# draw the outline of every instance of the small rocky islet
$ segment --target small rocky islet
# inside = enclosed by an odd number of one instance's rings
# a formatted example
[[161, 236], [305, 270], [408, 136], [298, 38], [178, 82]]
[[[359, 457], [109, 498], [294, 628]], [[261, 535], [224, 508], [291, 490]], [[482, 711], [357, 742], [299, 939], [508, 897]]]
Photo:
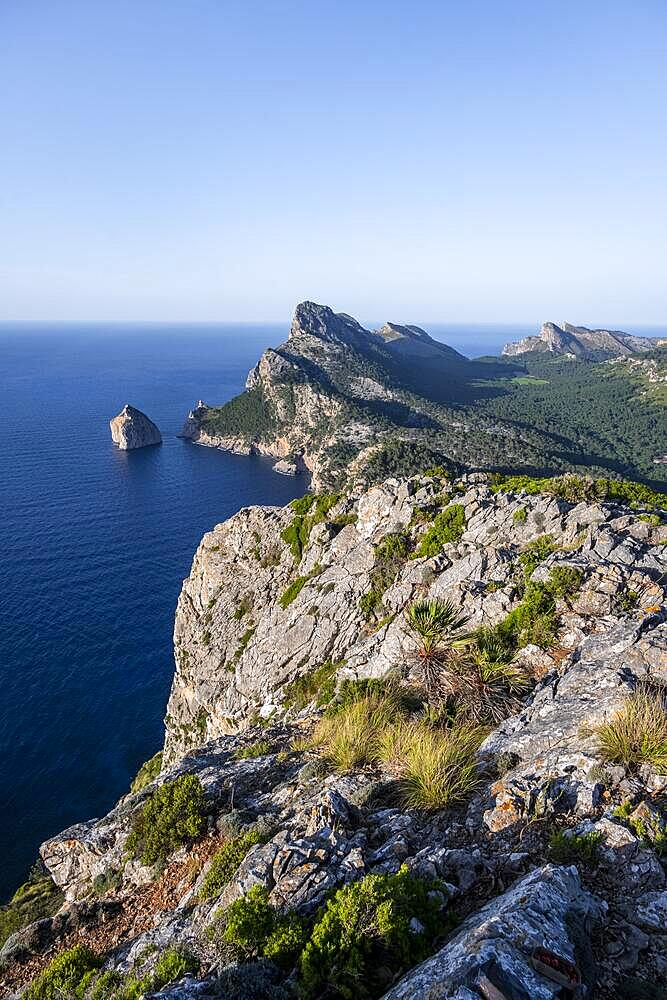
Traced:
[[166, 717], [164, 748], [140, 770], [131, 789], [105, 817], [77, 824], [41, 845], [41, 867], [2, 915], [16, 924], [2, 946], [1, 995], [41, 1000], [63, 995], [91, 1000], [356, 997], [551, 1000], [561, 996], [661, 998], [667, 973], [667, 879], [665, 873], [667, 770], [667, 613], [665, 497], [641, 486], [569, 476], [549, 480], [469, 474], [457, 478], [437, 469], [346, 492], [307, 495], [285, 507], [246, 507], [203, 537], [179, 600], [174, 631], [176, 669]]
[[161, 444], [162, 438], [159, 429], [143, 412], [126, 403], [122, 409], [109, 423], [113, 443], [121, 450], [131, 450]]

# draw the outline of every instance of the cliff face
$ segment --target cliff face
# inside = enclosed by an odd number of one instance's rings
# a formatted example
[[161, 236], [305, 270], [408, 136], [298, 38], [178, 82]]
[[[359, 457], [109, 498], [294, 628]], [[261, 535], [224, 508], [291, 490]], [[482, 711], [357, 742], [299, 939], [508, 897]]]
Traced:
[[[411, 642], [402, 611], [417, 596], [454, 599], [469, 617], [471, 627], [496, 624], [517, 604], [516, 563], [520, 551], [537, 538], [550, 537], [557, 549], [544, 566], [575, 566], [585, 574], [585, 584], [560, 620], [559, 644], [572, 649], [602, 618], [610, 628], [617, 620], [617, 596], [626, 590], [642, 594], [642, 601], [660, 604], [665, 592], [655, 581], [664, 565], [664, 551], [654, 546], [667, 533], [606, 504], [572, 504], [543, 496], [515, 498], [470, 481], [459, 490], [436, 479], [392, 480], [359, 496], [341, 498], [311, 530], [299, 560], [281, 536], [297, 517], [291, 508], [245, 508], [203, 538], [179, 599], [174, 630], [176, 670], [167, 712], [165, 759], [171, 762], [192, 746], [224, 734], [255, 713], [268, 717], [283, 704], [285, 684], [325, 663], [340, 664], [340, 677], [381, 677], [406, 659]], [[385, 536], [404, 533], [417, 552], [424, 529], [420, 517], [431, 520], [452, 504], [462, 507], [465, 526], [458, 542], [445, 545], [435, 558], [405, 558], [388, 572], [394, 576], [370, 617], [364, 612], [364, 596], [376, 588], [386, 564], [380, 547]], [[302, 585], [294, 600], [283, 608], [281, 599], [294, 579]], [[534, 649], [529, 653], [547, 667], [553, 664], [551, 657]], [[525, 519], [515, 520], [518, 511], [526, 514]]]
[[531, 352], [540, 351], [555, 354], [567, 354], [582, 358], [590, 358], [628, 356], [638, 352], [648, 352], [665, 341], [658, 338], [649, 338], [632, 335], [621, 331], [597, 330], [565, 323], [560, 326], [552, 322], [547, 322], [542, 325], [538, 337], [529, 336], [517, 342], [506, 344], [501, 352], [505, 356], [516, 356]]
[[120, 450], [129, 450], [153, 445], [161, 443], [161, 434], [156, 425], [143, 413], [127, 403], [120, 413], [110, 421], [111, 438]]
[[[316, 948], [326, 901], [339, 889], [403, 871], [401, 878], [438, 880], [429, 897], [444, 912], [454, 907], [463, 921], [453, 932], [448, 922], [408, 961], [378, 965], [362, 923], [358, 940], [370, 949], [366, 982], [371, 998], [469, 998], [494, 988], [522, 1000], [555, 1000], [561, 986], [550, 975], [550, 962], [581, 978], [580, 995], [608, 1000], [623, 995], [621, 980], [631, 972], [657, 984], [665, 976], [667, 880], [660, 857], [667, 764], [605, 765], [594, 728], [623, 708], [639, 685], [667, 683], [666, 513], [597, 499], [593, 485], [564, 483], [556, 495], [519, 493], [511, 482], [493, 489], [482, 476], [451, 482], [437, 475], [397, 480], [352, 495], [305, 498], [288, 507], [246, 508], [204, 536], [179, 599], [175, 627], [176, 672], [169, 703], [161, 774], [120, 801], [107, 816], [72, 826], [41, 846], [42, 860], [68, 900], [59, 912], [10, 935], [1, 952], [0, 991], [11, 998], [61, 950], [84, 944], [101, 954], [107, 988], [123, 989], [142, 976], [143, 993], [173, 1000], [250, 997], [289, 1000], [295, 978], [305, 988], [304, 956]], [[411, 702], [401, 725], [449, 733], [454, 710], [476, 713], [480, 704], [491, 705], [474, 759], [478, 775], [461, 800], [417, 809], [406, 800], [400, 753], [364, 754], [372, 732], [364, 728], [355, 760], [337, 767], [312, 735], [324, 712], [343, 733], [346, 706], [362, 704], [364, 679], [381, 686], [389, 677]], [[511, 644], [500, 700], [489, 700], [498, 648], [489, 642], [480, 661], [485, 679], [471, 699], [464, 684], [424, 707], [425, 667], [406, 617], [413, 600], [448, 601], [468, 618], [464, 628]], [[155, 867], [138, 855], [132, 839], [157, 791], [185, 777], [198, 780], [203, 796], [204, 824], [174, 840]], [[230, 944], [230, 907], [248, 894], [280, 923], [283, 944]], [[95, 970], [77, 994], [86, 1000], [126, 995], [102, 992]], [[188, 955], [189, 977], [177, 972], [163, 973], [165, 955]], [[467, 658], [438, 661], [450, 681]], [[410, 909], [410, 935], [427, 935], [427, 928]]]

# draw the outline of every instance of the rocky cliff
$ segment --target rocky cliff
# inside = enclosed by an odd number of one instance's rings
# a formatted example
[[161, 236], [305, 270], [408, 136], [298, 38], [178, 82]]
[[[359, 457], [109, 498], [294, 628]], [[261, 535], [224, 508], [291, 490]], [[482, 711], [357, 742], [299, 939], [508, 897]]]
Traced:
[[[610, 468], [631, 478], [656, 478], [653, 446], [659, 397], [642, 393], [636, 371], [617, 366], [613, 373], [601, 360], [650, 346], [649, 341], [620, 334], [544, 324], [541, 337], [505, 349], [518, 357], [468, 359], [417, 326], [389, 323], [370, 331], [350, 316], [308, 301], [296, 307], [287, 342], [266, 351], [248, 376], [245, 391], [220, 407], [200, 401], [188, 415], [181, 434], [196, 443], [244, 454], [257, 453], [277, 458], [277, 472], [310, 472], [314, 490], [359, 489], [395, 475], [406, 477], [424, 468], [440, 466], [451, 472], [494, 470], [606, 473]], [[569, 372], [549, 363], [566, 353], [588, 361]], [[664, 359], [655, 358], [657, 368], [664, 371]], [[622, 419], [619, 415], [619, 399], [624, 399]], [[665, 452], [661, 439], [656, 452]]]
[[592, 330], [585, 327], [564, 323], [560, 326], [552, 322], [545, 322], [537, 336], [530, 336], [504, 346], [501, 354], [511, 357], [533, 352], [548, 352], [552, 354], [570, 355], [579, 358], [592, 358], [625, 356], [650, 351], [665, 342], [664, 338], [650, 338], [633, 335], [620, 331], [613, 331], [601, 329]]
[[[142, 770], [132, 790], [107, 816], [71, 827], [42, 845], [42, 862], [66, 900], [58, 912], [13, 933], [3, 947], [2, 995], [15, 996], [25, 983], [68, 974], [85, 1000], [125, 1000], [142, 994], [180, 1000], [210, 998], [366, 997], [552, 1000], [568, 985], [580, 997], [643, 996], [658, 998], [667, 970], [667, 893], [664, 860], [667, 778], [667, 636], [664, 498], [645, 489], [571, 479], [557, 481], [448, 479], [440, 475], [396, 480], [350, 495], [308, 496], [286, 508], [246, 508], [204, 536], [179, 599], [175, 628], [176, 671], [168, 708], [164, 754]], [[642, 737], [631, 746], [611, 748], [603, 726], [616, 720]], [[450, 624], [434, 634], [433, 613]]]
[[142, 412], [127, 403], [118, 415], [110, 420], [110, 429], [113, 442], [120, 450], [129, 450], [154, 445], [161, 443], [161, 435], [157, 426]]

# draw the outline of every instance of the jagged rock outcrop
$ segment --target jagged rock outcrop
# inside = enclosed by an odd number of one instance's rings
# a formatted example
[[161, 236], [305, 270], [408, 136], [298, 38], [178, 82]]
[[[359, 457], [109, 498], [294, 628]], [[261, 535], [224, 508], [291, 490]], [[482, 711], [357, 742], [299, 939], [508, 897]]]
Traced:
[[503, 356], [514, 356], [537, 351], [568, 355], [583, 358], [591, 358], [605, 355], [609, 357], [626, 356], [639, 352], [649, 351], [665, 342], [664, 338], [650, 338], [629, 334], [622, 331], [614, 331], [599, 329], [594, 330], [565, 323], [558, 325], [552, 322], [545, 322], [537, 336], [530, 336], [504, 346], [502, 352]]
[[[180, 596], [175, 627], [176, 672], [168, 709], [163, 770], [148, 786], [123, 798], [106, 816], [70, 827], [41, 845], [42, 862], [67, 899], [61, 911], [9, 936], [1, 952], [0, 993], [13, 998], [55, 953], [82, 942], [102, 954], [106, 973], [151, 978], [166, 949], [188, 949], [200, 969], [154, 993], [165, 1000], [194, 1000], [237, 994], [290, 1000], [288, 971], [267, 961], [236, 963], [215, 937], [231, 906], [259, 886], [275, 911], [311, 927], [332, 893], [369, 875], [394, 875], [404, 866], [412, 877], [437, 881], [438, 906], [455, 908], [463, 922], [452, 931], [445, 922], [430, 959], [385, 979], [386, 1000], [495, 997], [550, 1000], [560, 994], [549, 961], [581, 978], [579, 996], [609, 1000], [622, 995], [621, 979], [634, 970], [657, 985], [667, 973], [667, 879], [660, 853], [667, 779], [658, 766], [602, 766], [594, 725], [609, 719], [642, 682], [667, 683], [667, 633], [664, 514], [603, 502], [577, 502], [492, 488], [482, 475], [451, 482], [441, 475], [390, 481], [350, 496], [312, 498], [288, 507], [246, 508], [204, 536]], [[421, 677], [413, 640], [405, 625], [405, 609], [417, 596], [451, 600], [473, 627], [496, 624], [516, 609], [526, 589], [556, 578], [573, 581], [554, 606], [553, 632], [541, 646], [521, 642], [513, 665], [530, 671], [531, 682], [503, 721], [492, 726], [477, 755], [478, 782], [464, 802], [440, 809], [413, 809], [401, 804], [395, 762], [367, 761], [343, 774], [334, 770], [312, 743], [313, 726], [344, 680], [401, 677], [408, 687]], [[157, 869], [141, 863], [129, 839], [138, 817], [156, 790], [185, 775], [198, 778], [204, 795], [205, 827], [196, 840], [175, 849]], [[550, 860], [552, 834], [594, 839], [598, 855], [575, 866]], [[250, 832], [253, 836], [215, 892], [204, 892], [217, 852]], [[421, 547], [437, 527], [458, 527], [421, 556]], [[322, 689], [304, 686], [318, 669]], [[302, 682], [300, 701], [294, 698], [293, 680]]]
[[110, 420], [110, 429], [113, 442], [120, 450], [130, 450], [160, 444], [162, 440], [159, 429], [144, 413], [128, 404], [126, 404], [118, 415]]

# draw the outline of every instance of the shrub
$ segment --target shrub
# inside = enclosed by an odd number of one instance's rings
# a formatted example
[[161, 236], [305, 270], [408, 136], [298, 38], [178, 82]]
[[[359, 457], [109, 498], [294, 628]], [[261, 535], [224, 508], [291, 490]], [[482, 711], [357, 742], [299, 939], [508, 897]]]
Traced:
[[513, 515], [513, 522], [516, 524], [520, 524], [526, 522], [527, 518], [527, 513], [525, 508], [518, 508]]
[[412, 877], [404, 866], [396, 875], [370, 875], [337, 891], [316, 923], [299, 961], [300, 978], [306, 997], [311, 998], [332, 994], [351, 1000], [378, 997], [384, 993], [396, 976], [428, 955], [438, 935], [452, 925], [442, 914], [442, 896], [437, 892], [438, 884]]
[[559, 598], [567, 597], [573, 595], [580, 588], [583, 577], [583, 573], [578, 569], [574, 567], [564, 566], [556, 566], [551, 569], [549, 580], [547, 581], [550, 591], [554, 597]]
[[573, 475], [565, 475], [552, 478], [539, 478], [527, 476], [495, 476], [495, 485], [491, 488], [496, 492], [524, 492], [530, 495], [534, 495], [542, 493], [560, 497], [570, 502], [586, 501], [591, 502], [608, 500], [632, 506], [640, 505], [667, 509], [667, 494], [657, 492], [642, 484], [625, 480], [595, 479]]
[[406, 623], [410, 631], [416, 636], [418, 644], [418, 653], [421, 663], [428, 697], [432, 699], [437, 695], [442, 682], [441, 672], [447, 653], [458, 644], [465, 642], [469, 637], [463, 634], [462, 630], [468, 620], [467, 616], [461, 613], [451, 601], [432, 600], [417, 600], [409, 606], [406, 616]]
[[290, 547], [294, 559], [296, 563], [300, 562], [304, 550], [307, 544], [312, 529], [315, 525], [325, 521], [329, 512], [341, 499], [341, 495], [337, 493], [319, 495], [309, 494], [291, 503], [290, 507], [295, 512], [295, 516], [290, 524], [281, 533], [281, 537]]
[[667, 773], [667, 693], [664, 686], [643, 682], [627, 700], [622, 708], [616, 712], [610, 721], [594, 728], [600, 755], [606, 762], [623, 765], [636, 771], [642, 764], [649, 764], [662, 774]]
[[426, 556], [432, 557], [438, 554], [445, 544], [452, 543], [459, 541], [465, 529], [465, 510], [463, 506], [458, 504], [452, 504], [436, 516], [433, 522], [424, 535], [415, 554], [417, 557]]
[[604, 838], [601, 833], [593, 831], [579, 835], [560, 830], [553, 833], [548, 841], [548, 852], [551, 859], [555, 862], [561, 864], [585, 864], [594, 865], [598, 862], [600, 845]]
[[257, 758], [265, 755], [270, 752], [271, 747], [267, 741], [261, 740], [237, 750], [234, 755], [235, 759], [240, 760]]
[[162, 765], [162, 751], [158, 751], [154, 756], [142, 764], [130, 787], [131, 794], [140, 791], [158, 777], [160, 773]]
[[233, 616], [235, 621], [240, 621], [251, 611], [253, 606], [250, 598], [246, 595], [240, 599], [237, 605]]
[[537, 566], [547, 558], [552, 553], [557, 551], [558, 547], [554, 542], [552, 536], [548, 535], [541, 535], [536, 538], [525, 547], [519, 556], [519, 561], [523, 567], [524, 575], [525, 579], [528, 580]]
[[399, 723], [393, 732], [385, 733], [381, 753], [391, 756], [399, 774], [401, 796], [406, 807], [429, 810], [443, 809], [464, 800], [474, 791], [479, 782], [476, 754], [486, 733], [482, 727], [465, 724], [454, 725], [449, 729], [436, 729], [423, 722]]
[[423, 700], [418, 691], [412, 688], [399, 685], [394, 677], [354, 679], [346, 678], [340, 684], [336, 699], [329, 706], [326, 711], [326, 715], [334, 715], [354, 703], [371, 696], [378, 698], [387, 697], [396, 698], [401, 710], [407, 712], [421, 708]]
[[328, 661], [315, 669], [296, 678], [285, 686], [283, 690], [284, 703], [286, 707], [301, 711], [313, 701], [320, 707], [330, 702], [333, 697], [335, 689], [335, 674], [343, 666], [345, 661], [343, 660], [335, 663]]
[[378, 616], [383, 609], [383, 596], [386, 591], [395, 581], [400, 571], [401, 566], [409, 551], [410, 543], [408, 537], [401, 533], [390, 533], [374, 548], [376, 563], [370, 574], [370, 589], [359, 599], [359, 607], [366, 621]]
[[98, 874], [93, 880], [92, 887], [93, 893], [97, 896], [104, 896], [110, 892], [118, 890], [122, 884], [122, 875], [120, 871], [113, 868], [102, 874]]
[[84, 978], [99, 968], [103, 961], [93, 952], [80, 944], [72, 948], [62, 952], [47, 965], [31, 984], [23, 995], [25, 1000], [60, 1000], [74, 995]]
[[17, 889], [9, 903], [0, 908], [0, 948], [10, 935], [35, 921], [54, 914], [62, 905], [63, 895], [49, 876], [45, 874], [41, 868], [36, 865], [30, 875], [29, 880]]
[[242, 960], [264, 957], [269, 958], [279, 966], [288, 969], [295, 961], [305, 942], [306, 934], [305, 924], [296, 914], [280, 915], [269, 902], [267, 888], [255, 884], [244, 896], [234, 901], [220, 919], [220, 927], [213, 926], [213, 936], [219, 934], [222, 944], [227, 946]]
[[307, 576], [299, 576], [293, 581], [288, 586], [278, 601], [284, 610], [294, 601], [310, 578]]
[[201, 783], [197, 777], [186, 774], [160, 786], [152, 794], [142, 809], [134, 819], [132, 831], [127, 842], [127, 848], [136, 857], [140, 857], [143, 864], [150, 865], [165, 861], [170, 854], [184, 843], [191, 842], [200, 835], [204, 827], [205, 800]]
[[231, 839], [218, 851], [213, 856], [211, 866], [204, 879], [199, 895], [203, 899], [217, 896], [230, 883], [239, 867], [252, 847], [264, 842], [264, 839], [259, 831], [253, 830], [248, 833], [239, 835]]
[[482, 644], [460, 656], [451, 658], [447, 677], [450, 693], [455, 697], [459, 711], [469, 719], [478, 723], [498, 723], [521, 710], [523, 704], [519, 696], [529, 688], [529, 682], [525, 671], [515, 664], [494, 658]]
[[242, 635], [239, 640], [239, 642], [233, 658], [236, 662], [243, 655], [256, 629], [255, 623], [251, 623], [250, 625]]

